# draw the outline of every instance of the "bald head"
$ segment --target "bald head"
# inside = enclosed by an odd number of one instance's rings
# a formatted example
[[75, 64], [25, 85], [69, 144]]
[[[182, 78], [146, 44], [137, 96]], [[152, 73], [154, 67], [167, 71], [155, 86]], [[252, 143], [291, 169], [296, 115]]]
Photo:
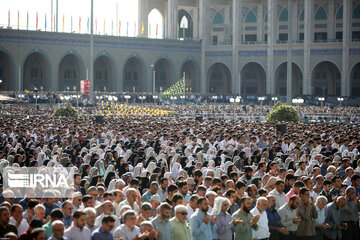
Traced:
[[342, 208], [345, 207], [346, 203], [346, 201], [345, 197], [341, 196], [339, 196], [336, 200], [336, 202], [335, 203], [338, 208]]

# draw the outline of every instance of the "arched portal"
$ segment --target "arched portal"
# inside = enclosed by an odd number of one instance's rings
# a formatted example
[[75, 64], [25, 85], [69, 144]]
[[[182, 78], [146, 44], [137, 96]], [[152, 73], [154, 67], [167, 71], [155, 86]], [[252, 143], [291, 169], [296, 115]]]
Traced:
[[225, 64], [221, 63], [214, 63], [209, 69], [207, 73], [208, 92], [212, 93], [216, 93], [220, 94], [231, 93], [231, 73], [229, 69]]
[[341, 92], [341, 85], [340, 81], [341, 77], [340, 71], [337, 66], [333, 63], [328, 61], [324, 61], [319, 63], [315, 66], [315, 67], [312, 72], [312, 94], [316, 96], [340, 96]]
[[360, 97], [360, 62], [359, 61], [353, 68], [351, 72], [350, 78], [351, 90], [350, 95], [356, 97]]
[[162, 58], [155, 63], [155, 92], [162, 92], [169, 88], [173, 83], [174, 85], [174, 71], [172, 65], [168, 59], [164, 58]]
[[[277, 69], [275, 75], [275, 84], [276, 82], [275, 89], [275, 93], [278, 95], [282, 96], [286, 96], [287, 94], [287, 62], [283, 62]], [[303, 79], [301, 70], [297, 64], [293, 63], [292, 64], [292, 95], [294, 96], [301, 95], [302, 93], [302, 81]]]
[[180, 76], [182, 79], [184, 71], [185, 73], [186, 91], [187, 93], [194, 92], [199, 92], [199, 83], [200, 83], [199, 79], [199, 75], [198, 68], [195, 62], [191, 60], [187, 60], [183, 65], [182, 64]]
[[9, 55], [3, 51], [0, 51], [0, 79], [1, 81], [0, 86], [0, 90], [14, 90], [14, 68], [13, 64]]
[[193, 38], [193, 21], [191, 15], [186, 11], [182, 9], [178, 11], [178, 15], [179, 31], [179, 37], [182, 38]]
[[266, 91], [266, 73], [262, 66], [258, 63], [254, 62], [249, 62], [251, 63], [248, 63], [242, 68], [241, 73], [241, 94], [245, 96], [261, 96], [265, 95]]
[[34, 52], [29, 55], [26, 59], [24, 64], [23, 73], [23, 90], [32, 90], [36, 89], [41, 90], [45, 90], [45, 91], [49, 90], [50, 71], [49, 67], [49, 63], [44, 55], [39, 52]]
[[148, 15], [148, 36], [151, 38], [163, 38], [164, 24], [164, 20], [163, 16], [159, 10], [155, 8], [153, 9], [152, 9]]
[[114, 91], [115, 87], [114, 64], [110, 57], [106, 55], [103, 55], [98, 57], [94, 63], [94, 91]]
[[146, 85], [145, 76], [145, 67], [142, 61], [137, 57], [132, 57], [127, 60], [127, 61], [124, 68], [123, 75], [123, 90], [127, 92], [145, 92], [146, 88], [145, 83]]
[[62, 91], [79, 91], [80, 89], [80, 80], [84, 79], [83, 72], [83, 67], [84, 67], [80, 59], [77, 55], [73, 54], [68, 54], [61, 60], [59, 68], [59, 90]]

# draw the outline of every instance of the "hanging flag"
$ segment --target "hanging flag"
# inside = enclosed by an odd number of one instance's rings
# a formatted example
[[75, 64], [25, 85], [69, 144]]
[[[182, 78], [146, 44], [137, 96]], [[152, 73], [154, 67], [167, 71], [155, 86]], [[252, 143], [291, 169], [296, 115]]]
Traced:
[[71, 34], [73, 31], [73, 20], [71, 15]]
[[106, 23], [105, 22], [105, 17], [104, 20], [104, 35], [105, 33], [105, 27]]
[[96, 28], [95, 34], [97, 34], [97, 17], [95, 20], [95, 24]]
[[179, 36], [179, 30], [180, 32], [179, 27], [179, 23], [177, 26], [177, 36]]
[[111, 30], [111, 35], [113, 35], [113, 21], [112, 19], [112, 23], [111, 27], [112, 25]]
[[129, 24], [129, 22], [127, 22], [127, 34], [126, 34], [128, 37]]
[[165, 28], [165, 24], [164, 22], [163, 29], [163, 38], [165, 38], [165, 32], [166, 34]]
[[87, 33], [89, 33], [89, 18], [88, 16], [87, 27]]
[[65, 18], [64, 14], [63, 16], [63, 18], [62, 31], [64, 32]]
[[47, 29], [47, 17], [45, 12], [45, 32]]
[[19, 28], [19, 9], [18, 11], [18, 30]]
[[134, 22], [134, 36], [136, 36], [136, 22]]
[[36, 31], [38, 28], [38, 12], [36, 12]]
[[148, 34], [150, 37], [151, 33], [151, 23], [149, 23], [148, 30]]
[[158, 24], [156, 24], [156, 38], [158, 35]]
[[27, 10], [27, 29], [28, 31], [29, 21], [29, 15]]
[[183, 28], [183, 39], [185, 39], [185, 28]]
[[171, 36], [173, 36], [173, 24], [171, 24], [170, 35]]
[[8, 25], [10, 28], [10, 10], [8, 10]]
[[79, 18], [79, 33], [81, 33], [81, 15]]
[[54, 24], [54, 32], [56, 30], [56, 26], [59, 26], [57, 24], [59, 23], [56, 23], [55, 17], [56, 15], [54, 13], [54, 22], [53, 20]]
[[118, 34], [120, 37], [121, 31], [121, 20], [119, 20], [119, 27], [118, 32], [119, 30]]
[[142, 36], [144, 33], [144, 22], [142, 21], [141, 34]]

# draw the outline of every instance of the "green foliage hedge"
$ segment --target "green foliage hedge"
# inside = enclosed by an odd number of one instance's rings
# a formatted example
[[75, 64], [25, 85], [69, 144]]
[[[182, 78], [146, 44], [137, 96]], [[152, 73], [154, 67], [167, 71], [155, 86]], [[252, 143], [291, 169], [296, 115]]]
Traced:
[[53, 116], [60, 117], [58, 116], [67, 117], [78, 117], [79, 115], [78, 111], [72, 106], [70, 105], [69, 105], [62, 107], [58, 108], [54, 111]]
[[291, 106], [277, 102], [270, 114], [269, 113], [266, 119], [267, 122], [300, 122], [301, 120], [299, 112], [292, 106]]

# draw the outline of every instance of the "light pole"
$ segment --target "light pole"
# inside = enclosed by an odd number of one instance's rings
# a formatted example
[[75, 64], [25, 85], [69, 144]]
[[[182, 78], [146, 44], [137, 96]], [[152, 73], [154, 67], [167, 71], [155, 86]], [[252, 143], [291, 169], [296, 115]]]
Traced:
[[233, 106], [233, 116], [235, 120], [235, 106], [234, 102], [235, 104], [235, 100], [232, 96], [229, 100], [230, 102]]
[[274, 106], [275, 104], [275, 102], [279, 99], [277, 97], [273, 97], [270, 99], [272, 99]]
[[265, 97], [258, 97], [258, 99], [261, 103], [261, 107], [263, 104], [264, 99], [265, 101]]
[[152, 69], [152, 94], [155, 95], [155, 89], [156, 91], [155, 86], [156, 88], [155, 83], [155, 65], [153, 64], [151, 65], [150, 65]]
[[323, 97], [318, 97], [318, 101], [322, 102], [321, 103], [321, 105], [322, 107], [325, 100], [325, 98]]
[[156, 101], [158, 98], [158, 96], [157, 95], [153, 95], [154, 103], [154, 105], [156, 105]]
[[216, 103], [218, 96], [212, 96], [212, 100], [213, 98], [215, 105]]
[[344, 100], [344, 98], [342, 97], [338, 97], [337, 99], [340, 105], [340, 109], [342, 107], [342, 103]]
[[38, 99], [41, 97], [38, 95], [34, 95], [36, 107], [38, 104]]
[[130, 95], [125, 95], [124, 97], [126, 100], [126, 104], [128, 104], [128, 100], [132, 98], [131, 97]]
[[78, 109], [78, 101], [80, 97], [80, 95], [73, 95], [72, 97], [76, 99], [76, 106]]
[[170, 98], [173, 102], [173, 106], [176, 99], [177, 101], [177, 97], [176, 96], [171, 96]]
[[142, 109], [143, 107], [143, 102], [146, 98], [146, 96], [139, 96], [139, 98], [141, 101]]
[[185, 97], [183, 94], [182, 96], [179, 97], [182, 99], [182, 105], [184, 105], [184, 101]]

